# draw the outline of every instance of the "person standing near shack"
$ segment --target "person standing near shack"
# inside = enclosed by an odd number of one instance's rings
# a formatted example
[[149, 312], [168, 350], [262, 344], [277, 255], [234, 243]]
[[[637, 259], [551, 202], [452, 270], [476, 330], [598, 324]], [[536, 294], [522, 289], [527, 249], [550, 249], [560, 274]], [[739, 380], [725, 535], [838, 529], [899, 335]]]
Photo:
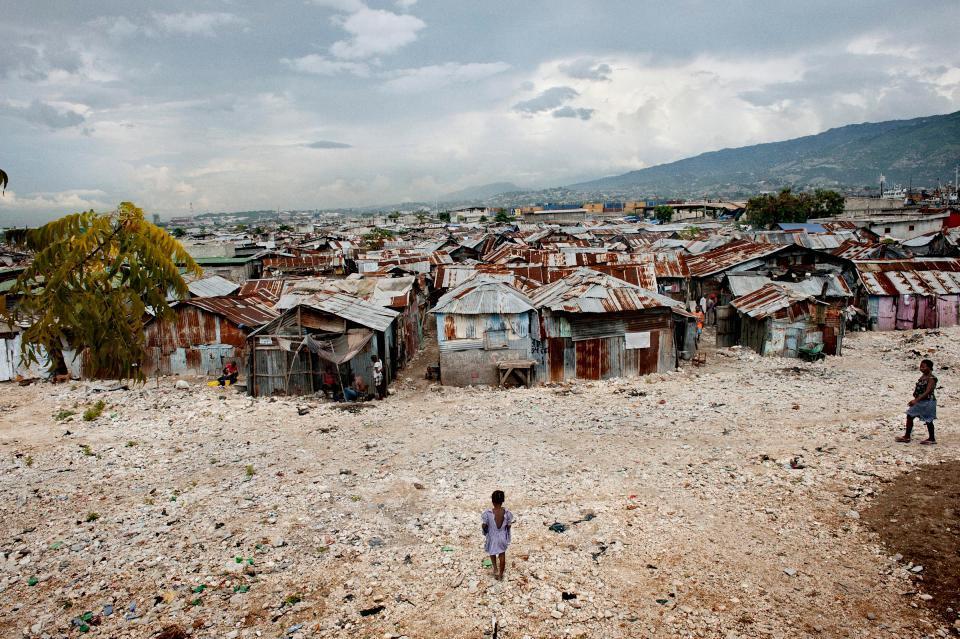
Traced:
[[897, 442], [906, 443], [910, 442], [915, 417], [926, 424], [928, 431], [928, 438], [919, 443], [926, 445], [936, 445], [934, 423], [936, 416], [936, 399], [935, 392], [938, 382], [937, 377], [933, 375], [933, 361], [925, 358], [920, 364], [921, 376], [917, 382], [913, 394], [913, 398], [908, 404], [905, 431], [904, 435], [896, 438]]
[[385, 396], [383, 364], [379, 357], [375, 354], [371, 356], [373, 373], [374, 391], [377, 399], [382, 400]]

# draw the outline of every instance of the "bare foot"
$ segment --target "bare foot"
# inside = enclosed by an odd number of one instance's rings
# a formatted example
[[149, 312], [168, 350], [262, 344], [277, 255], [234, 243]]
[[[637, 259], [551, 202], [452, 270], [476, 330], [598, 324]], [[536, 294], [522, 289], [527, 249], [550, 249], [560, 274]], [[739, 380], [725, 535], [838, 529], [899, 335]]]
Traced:
[[895, 438], [896, 443], [897, 442], [903, 443], [907, 443], [911, 442], [911, 438], [907, 436], [899, 436]]
[[931, 439], [927, 439], [922, 441], [921, 440], [920, 444], [925, 445], [935, 445], [936, 441]]

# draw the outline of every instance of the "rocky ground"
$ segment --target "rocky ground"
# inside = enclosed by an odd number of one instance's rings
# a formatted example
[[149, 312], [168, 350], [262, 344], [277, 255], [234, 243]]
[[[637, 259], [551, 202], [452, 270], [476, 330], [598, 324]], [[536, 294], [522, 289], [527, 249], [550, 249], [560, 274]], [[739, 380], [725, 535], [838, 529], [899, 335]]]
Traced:
[[[960, 441], [951, 416], [958, 397], [953, 370], [960, 365], [960, 328], [947, 331], [849, 335], [844, 356], [811, 365], [735, 349], [709, 353], [707, 367], [644, 378], [505, 391], [443, 388], [400, 382], [390, 400], [347, 410], [318, 399], [256, 400], [194, 380], [183, 390], [170, 379], [124, 391], [93, 383], [0, 386], [0, 636], [9, 637], [103, 636], [108, 637], [483, 637], [537, 637], [944, 637], [953, 631], [949, 612], [937, 611], [921, 568], [885, 546], [861, 516], [893, 480], [922, 465], [957, 460]], [[893, 444], [915, 380], [918, 356], [932, 355], [941, 378], [939, 447]], [[505, 582], [495, 582], [483, 566], [480, 514], [494, 489], [502, 488], [516, 517]], [[103, 400], [103, 414], [86, 422], [81, 413]]]

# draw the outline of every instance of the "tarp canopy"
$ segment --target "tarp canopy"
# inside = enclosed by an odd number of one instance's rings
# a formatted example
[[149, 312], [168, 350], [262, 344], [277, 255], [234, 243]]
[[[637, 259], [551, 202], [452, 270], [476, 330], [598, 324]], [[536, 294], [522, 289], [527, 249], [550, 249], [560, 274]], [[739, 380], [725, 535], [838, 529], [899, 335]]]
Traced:
[[373, 336], [373, 331], [366, 329], [352, 329], [345, 334], [340, 335], [332, 339], [318, 339], [309, 334], [304, 337], [304, 345], [310, 350], [321, 358], [337, 365], [345, 363], [351, 360], [363, 349]]

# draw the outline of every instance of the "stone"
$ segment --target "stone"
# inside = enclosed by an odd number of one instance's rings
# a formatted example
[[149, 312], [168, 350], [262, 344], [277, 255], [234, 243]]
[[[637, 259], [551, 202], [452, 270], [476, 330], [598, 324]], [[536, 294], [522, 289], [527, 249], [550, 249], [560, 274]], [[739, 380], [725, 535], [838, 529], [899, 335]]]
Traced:
[[190, 388], [190, 383], [185, 380], [177, 380], [174, 386], [178, 389], [185, 390]]

